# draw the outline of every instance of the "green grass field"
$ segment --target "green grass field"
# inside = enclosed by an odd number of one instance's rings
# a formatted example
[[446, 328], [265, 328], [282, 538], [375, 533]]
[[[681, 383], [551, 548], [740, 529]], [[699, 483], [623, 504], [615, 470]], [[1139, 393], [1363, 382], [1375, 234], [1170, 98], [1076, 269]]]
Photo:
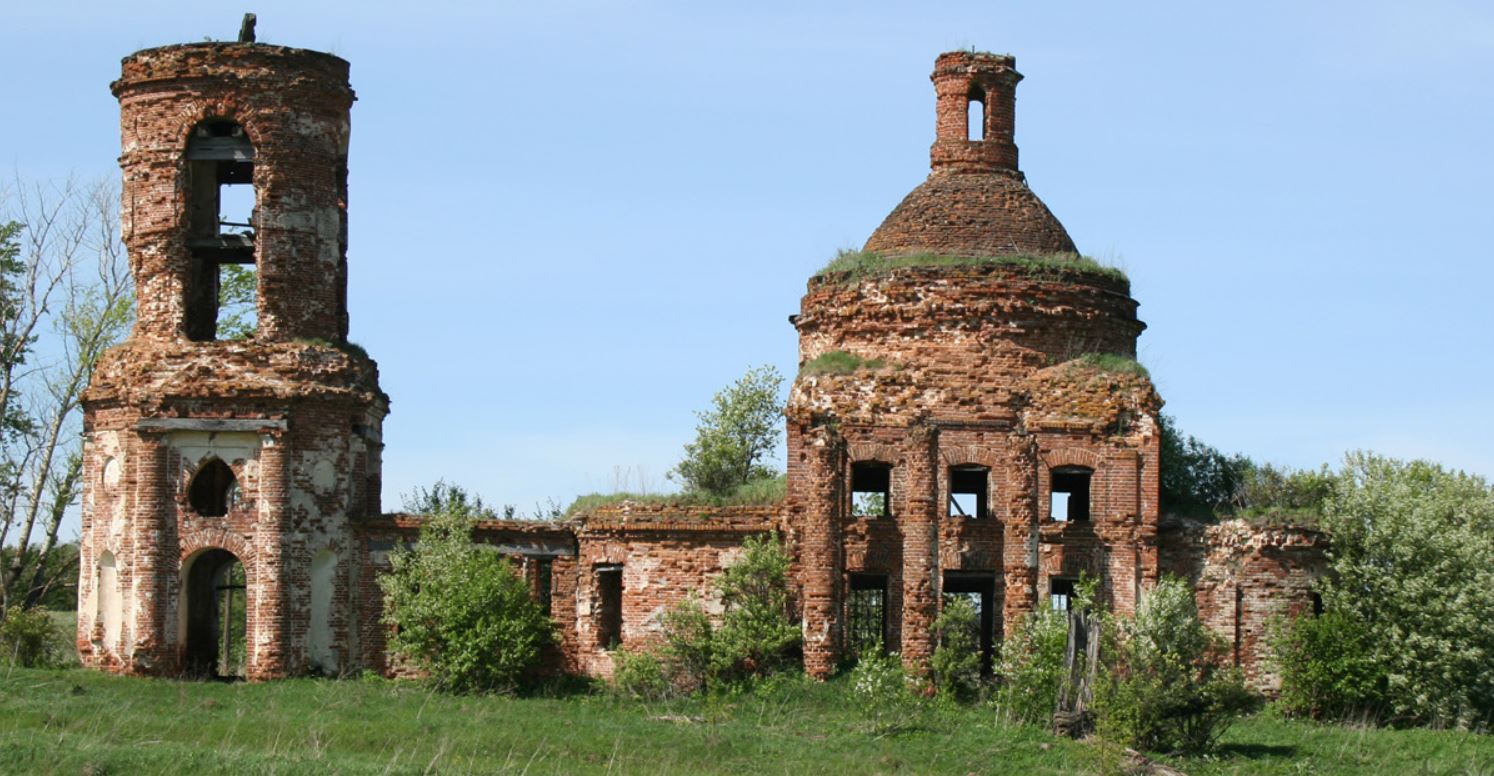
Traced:
[[[79, 669], [47, 670], [0, 669], [0, 773], [598, 773], [917, 773], [1101, 773], [1114, 769], [1114, 756], [1101, 746], [1058, 739], [1041, 730], [997, 725], [990, 711], [977, 707], [943, 708], [935, 705], [910, 713], [901, 733], [872, 736], [843, 680], [822, 684], [798, 679], [736, 698], [644, 704], [591, 693], [522, 698], [441, 696], [414, 683], [377, 680], [298, 680], [261, 684], [219, 684], [113, 677]], [[1313, 774], [1424, 773], [1494, 774], [1494, 737], [1444, 731], [1367, 730], [1278, 720], [1262, 715], [1235, 725], [1217, 756], [1164, 761], [1190, 774], [1269, 773]]]

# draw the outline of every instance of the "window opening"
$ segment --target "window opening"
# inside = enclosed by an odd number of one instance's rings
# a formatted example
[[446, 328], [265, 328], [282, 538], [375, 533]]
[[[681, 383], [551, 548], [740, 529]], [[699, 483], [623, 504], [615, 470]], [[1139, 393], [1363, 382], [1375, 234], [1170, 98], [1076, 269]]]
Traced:
[[994, 604], [995, 592], [995, 572], [946, 573], [943, 587], [945, 603], [957, 598], [964, 598], [970, 602], [977, 614], [977, 644], [981, 654], [981, 671], [988, 676], [993, 671], [996, 609]]
[[614, 649], [622, 643], [622, 566], [601, 566], [596, 569], [598, 612], [598, 643], [605, 649]]
[[967, 113], [967, 140], [976, 142], [985, 141], [985, 92], [977, 87], [972, 89], [968, 96]]
[[857, 517], [890, 517], [890, 481], [891, 465], [877, 462], [859, 462], [852, 465], [852, 516]]
[[856, 574], [851, 576], [851, 587], [849, 599], [849, 645], [853, 655], [859, 655], [866, 650], [879, 647], [885, 651], [889, 646], [887, 642], [887, 579], [885, 575]]
[[203, 517], [221, 517], [227, 514], [231, 506], [237, 506], [238, 492], [237, 482], [230, 468], [220, 459], [215, 458], [201, 466], [189, 486], [189, 503], [194, 512]]
[[1321, 595], [1316, 592], [1311, 592], [1311, 603], [1312, 613], [1314, 617], [1322, 616], [1324, 612], [1324, 603]]
[[988, 516], [988, 471], [985, 467], [964, 466], [951, 468], [949, 474], [949, 515], [977, 518], [984, 518]]
[[1237, 668], [1241, 666], [1242, 655], [1244, 618], [1243, 614], [1244, 600], [1243, 590], [1240, 586], [1236, 585], [1234, 592], [1233, 650], [1234, 664]]
[[1090, 485], [1092, 470], [1082, 467], [1059, 467], [1052, 470], [1050, 493], [1051, 497], [1050, 506], [1051, 519], [1055, 521], [1087, 521], [1090, 517]]
[[536, 583], [539, 603], [544, 614], [548, 617], [552, 612], [552, 558], [542, 558], [537, 561], [536, 576]]
[[187, 291], [186, 336], [195, 341], [244, 338], [253, 332], [256, 288], [252, 266], [255, 259], [256, 206], [257, 196], [253, 182], [255, 151], [242, 125], [226, 120], [208, 120], [197, 125], [190, 134], [186, 153], [187, 241], [195, 267]]
[[1051, 605], [1054, 610], [1067, 612], [1071, 609], [1075, 594], [1075, 579], [1053, 578], [1050, 582], [1050, 593]]

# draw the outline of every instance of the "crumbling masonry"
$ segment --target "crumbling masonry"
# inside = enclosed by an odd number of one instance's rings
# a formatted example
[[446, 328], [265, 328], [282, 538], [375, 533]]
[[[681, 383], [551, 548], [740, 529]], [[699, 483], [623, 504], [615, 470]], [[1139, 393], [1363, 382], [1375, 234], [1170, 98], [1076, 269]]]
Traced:
[[[1192, 579], [1206, 620], [1235, 645], [1235, 658], [1264, 687], [1262, 632], [1269, 616], [1310, 606], [1323, 540], [1311, 532], [1162, 523], [1158, 501], [1160, 399], [1144, 371], [1130, 366], [1143, 325], [1125, 277], [1080, 258], [1066, 230], [1024, 182], [1013, 137], [1017, 72], [1010, 56], [955, 51], [935, 61], [936, 131], [930, 176], [893, 210], [859, 255], [845, 256], [811, 279], [795, 324], [801, 368], [788, 404], [788, 496], [777, 506], [703, 509], [623, 502], [558, 525], [487, 521], [478, 536], [514, 556], [562, 635], [550, 662], [556, 669], [607, 676], [615, 651], [650, 642], [665, 608], [693, 592], [710, 599], [710, 579], [737, 556], [743, 537], [776, 530], [792, 548], [807, 671], [828, 676], [843, 658], [879, 640], [917, 669], [932, 652], [930, 625], [949, 596], [967, 596], [980, 612], [985, 658], [1018, 617], [1038, 607], [1066, 606], [1081, 575], [1095, 578], [1108, 605], [1127, 613], [1164, 570]], [[270, 678], [314, 672], [400, 671], [387, 657], [376, 578], [392, 549], [415, 539], [419, 519], [380, 511], [381, 423], [389, 407], [372, 360], [347, 341], [347, 157], [351, 92], [347, 62], [328, 54], [249, 43], [200, 43], [141, 51], [127, 58], [113, 90], [121, 104], [124, 235], [137, 285], [138, 320], [130, 338], [105, 356], [85, 397], [85, 485], [77, 646], [86, 665], [124, 673]], [[257, 278], [256, 329], [248, 339], [219, 339], [219, 284], [227, 265], [253, 266]], [[252, 191], [252, 213], [235, 222], [224, 204], [240, 190]]]

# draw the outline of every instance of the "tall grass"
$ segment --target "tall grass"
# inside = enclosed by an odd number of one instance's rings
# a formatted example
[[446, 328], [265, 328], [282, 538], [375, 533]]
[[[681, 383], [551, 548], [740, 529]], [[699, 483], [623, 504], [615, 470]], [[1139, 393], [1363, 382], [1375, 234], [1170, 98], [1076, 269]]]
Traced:
[[[0, 670], [0, 773], [513, 773], [546, 774], [637, 773], [1012, 773], [1065, 774], [1098, 772], [1103, 765], [1100, 748], [1054, 737], [1039, 728], [999, 723], [987, 707], [933, 703], [912, 704], [897, 732], [878, 738], [867, 732], [861, 707], [844, 678], [822, 684], [790, 675], [743, 693], [648, 703], [590, 694], [525, 697], [454, 697], [431, 693], [418, 683], [377, 680], [292, 680], [261, 684], [200, 683], [115, 677], [87, 670]], [[1188, 774], [1265, 773], [1363, 774], [1368, 773], [1487, 773], [1494, 760], [1494, 737], [1448, 731], [1347, 728], [1257, 716], [1233, 726], [1217, 755], [1209, 759], [1165, 758]]]

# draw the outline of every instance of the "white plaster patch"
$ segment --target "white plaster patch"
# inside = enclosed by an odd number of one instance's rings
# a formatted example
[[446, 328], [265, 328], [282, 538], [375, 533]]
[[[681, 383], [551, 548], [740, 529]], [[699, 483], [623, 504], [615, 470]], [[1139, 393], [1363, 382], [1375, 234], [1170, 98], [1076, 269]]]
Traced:
[[324, 549], [316, 554], [311, 563], [310, 586], [310, 626], [308, 634], [308, 649], [311, 662], [328, 675], [337, 675], [339, 670], [331, 622], [331, 615], [336, 579], [337, 555], [329, 549]]
[[336, 467], [332, 461], [326, 458], [321, 458], [313, 465], [311, 479], [312, 484], [317, 493], [323, 496], [331, 494], [336, 486], [338, 480]]
[[102, 468], [102, 480], [105, 486], [112, 488], [118, 486], [122, 478], [122, 465], [119, 457], [108, 457]]

